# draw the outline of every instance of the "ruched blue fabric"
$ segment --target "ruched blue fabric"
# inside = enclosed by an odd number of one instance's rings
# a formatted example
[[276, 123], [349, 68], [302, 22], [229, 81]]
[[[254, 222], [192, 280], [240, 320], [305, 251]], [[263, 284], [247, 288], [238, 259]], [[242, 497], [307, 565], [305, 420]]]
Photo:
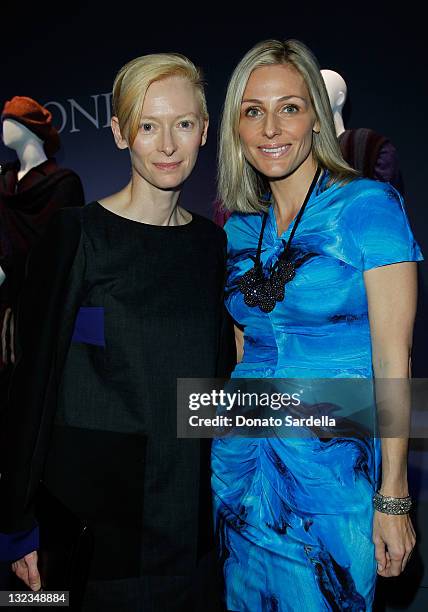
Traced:
[[[372, 497], [379, 485], [381, 458], [380, 439], [368, 437], [321, 438], [314, 436], [302, 438], [218, 439], [212, 442], [212, 480], [216, 529], [225, 580], [227, 609], [236, 612], [267, 612], [345, 610], [356, 612], [371, 610], [376, 580], [376, 564], [372, 539]], [[330, 175], [325, 171], [311, 196], [292, 243], [291, 257], [296, 267], [296, 277], [285, 287], [285, 298], [269, 314], [247, 306], [237, 286], [240, 277], [253, 266], [263, 214], [233, 214], [225, 226], [228, 237], [228, 277], [226, 291], [226, 305], [237, 324], [244, 329], [244, 356], [233, 372], [233, 378], [369, 378], [373, 376], [367, 299], [363, 273], [369, 269], [400, 262], [423, 260], [408, 223], [401, 195], [388, 184], [358, 178], [346, 184], [330, 183]], [[269, 206], [261, 258], [265, 272], [277, 260], [295, 222], [279, 237], [273, 207]]]

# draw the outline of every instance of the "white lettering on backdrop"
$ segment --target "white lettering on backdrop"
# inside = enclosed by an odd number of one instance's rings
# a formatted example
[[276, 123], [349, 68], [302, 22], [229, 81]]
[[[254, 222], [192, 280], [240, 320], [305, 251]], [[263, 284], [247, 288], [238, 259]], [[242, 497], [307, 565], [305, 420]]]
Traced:
[[52, 112], [53, 118], [53, 122], [59, 133], [66, 131], [70, 133], [80, 132], [83, 129], [90, 127], [97, 129], [101, 129], [110, 127], [111, 115], [111, 104], [112, 92], [107, 93], [90, 95], [91, 100], [88, 104], [82, 101], [78, 102], [75, 98], [69, 98], [65, 101], [50, 100], [43, 105]]

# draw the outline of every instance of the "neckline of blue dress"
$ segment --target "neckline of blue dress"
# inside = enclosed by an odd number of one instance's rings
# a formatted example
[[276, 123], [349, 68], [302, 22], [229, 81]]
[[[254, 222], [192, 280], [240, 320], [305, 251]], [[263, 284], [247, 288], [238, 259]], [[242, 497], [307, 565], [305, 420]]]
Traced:
[[[308, 214], [313, 203], [326, 196], [326, 195], [330, 196], [333, 190], [341, 186], [336, 182], [328, 187], [326, 186], [330, 178], [330, 173], [326, 170], [325, 170], [319, 180], [308, 201], [306, 208], [302, 217], [301, 223], [304, 223], [305, 218]], [[298, 214], [288, 225], [287, 229], [280, 235], [278, 235], [278, 228], [272, 200], [271, 199], [268, 211], [267, 229], [271, 238], [272, 238], [277, 242], [282, 242], [282, 240], [287, 239], [291, 232]], [[296, 233], [297, 236], [298, 229]]]

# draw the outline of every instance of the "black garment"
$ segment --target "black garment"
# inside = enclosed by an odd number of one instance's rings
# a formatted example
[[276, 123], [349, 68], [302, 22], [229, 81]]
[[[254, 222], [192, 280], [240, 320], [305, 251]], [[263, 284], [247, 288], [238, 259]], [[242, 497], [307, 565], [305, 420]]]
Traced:
[[[84, 206], [84, 196], [82, 184], [78, 175], [70, 169], [59, 168], [54, 158], [50, 158], [30, 170], [22, 179], [18, 181], [19, 161], [0, 165], [0, 264], [7, 278], [0, 287], [0, 329], [2, 329], [6, 311], [10, 307], [15, 314], [18, 300], [24, 280], [26, 259], [30, 250], [41, 238], [54, 212], [63, 207]], [[6, 401], [12, 367], [10, 363], [10, 349], [5, 364], [0, 353], [0, 416]], [[8, 334], [5, 344], [9, 347], [11, 340]]]
[[6, 275], [6, 279], [0, 290], [0, 307], [15, 307], [24, 278], [25, 260], [30, 250], [41, 237], [53, 213], [60, 208], [85, 205], [83, 189], [79, 176], [73, 170], [58, 167], [55, 159], [50, 158], [30, 170], [22, 179], [18, 181], [19, 161], [0, 165], [0, 264]]
[[[144, 610], [190, 610], [198, 563], [209, 549], [210, 516], [208, 450], [199, 440], [178, 440], [176, 436], [176, 378], [181, 377], [212, 377], [226, 374], [224, 367], [219, 370], [222, 336], [228, 346], [230, 337], [224, 326], [222, 296], [225, 271], [225, 233], [211, 222], [195, 214], [188, 225], [173, 227], [152, 226], [120, 217], [94, 202], [81, 209], [61, 210], [30, 262], [29, 275], [19, 313], [20, 358], [13, 376], [8, 413], [6, 467], [2, 481], [3, 493], [10, 502], [0, 531], [28, 530], [34, 523], [32, 512], [33, 493], [41, 477], [57, 497], [92, 524], [96, 539], [91, 579], [111, 582], [117, 595], [116, 609], [126, 612], [140, 610], [143, 599], [147, 604]], [[104, 344], [90, 338], [70, 343], [76, 317], [84, 309], [92, 309], [103, 320]], [[120, 588], [136, 597], [124, 608]], [[87, 591], [92, 599], [97, 588]]]
[[397, 151], [389, 139], [368, 128], [346, 129], [338, 138], [342, 154], [344, 158], [351, 167], [359, 171], [363, 177], [390, 183], [404, 196], [404, 186], [399, 164]]

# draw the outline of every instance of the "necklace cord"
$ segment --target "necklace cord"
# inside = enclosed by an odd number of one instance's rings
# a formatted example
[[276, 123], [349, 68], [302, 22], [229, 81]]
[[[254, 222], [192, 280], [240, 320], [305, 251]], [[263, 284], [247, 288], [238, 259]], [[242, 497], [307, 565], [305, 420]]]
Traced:
[[245, 272], [238, 282], [239, 291], [244, 295], [244, 303], [250, 307], [259, 307], [262, 312], [269, 313], [273, 310], [278, 302], [283, 302], [285, 295], [285, 285], [295, 278], [297, 263], [301, 264], [312, 256], [312, 253], [307, 253], [296, 262], [292, 262], [289, 258], [289, 252], [291, 243], [310, 197], [320, 176], [321, 170], [318, 166], [303, 203], [295, 219], [294, 226], [287, 242], [282, 238], [283, 250], [273, 266], [271, 265], [267, 278], [262, 266], [261, 257], [263, 239], [268, 213], [264, 211], [259, 238], [256, 257], [249, 256], [254, 263], [253, 267]]
[[310, 197], [314, 189], [319, 178], [322, 168], [318, 167], [310, 186], [303, 203], [296, 218], [296, 220], [284, 251], [288, 252], [293, 238], [303, 214]]
[[[298, 213], [291, 233], [287, 243], [283, 240], [284, 248], [274, 267], [278, 264], [279, 261], [285, 259], [288, 254], [292, 240], [302, 217], [307, 204], [321, 173], [321, 168], [318, 167], [306, 195], [303, 203]], [[260, 261], [263, 239], [266, 224], [268, 216], [268, 212], [263, 212], [264, 217], [263, 218], [262, 225], [259, 237], [256, 259], [256, 264], [260, 266]]]
[[260, 265], [260, 261], [262, 245], [264, 232], [268, 216], [267, 213], [264, 213], [261, 230], [260, 232], [257, 250], [256, 257], [256, 264]]

